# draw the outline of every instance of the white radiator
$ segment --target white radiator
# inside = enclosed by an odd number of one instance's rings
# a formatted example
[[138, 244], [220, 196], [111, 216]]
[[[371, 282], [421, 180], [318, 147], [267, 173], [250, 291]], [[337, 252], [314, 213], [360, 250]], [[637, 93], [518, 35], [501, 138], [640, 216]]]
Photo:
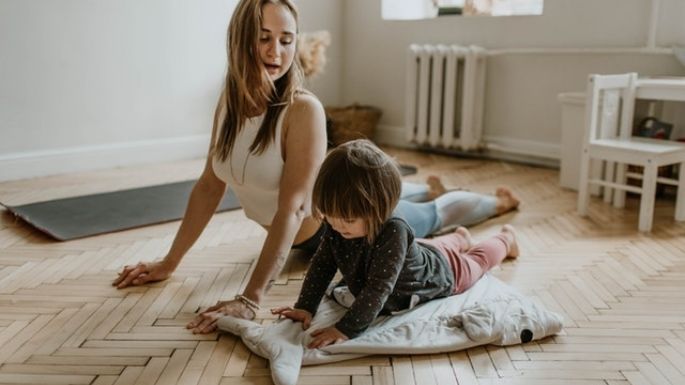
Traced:
[[481, 146], [485, 79], [485, 49], [475, 46], [417, 45], [410, 45], [408, 52], [406, 100], [406, 127], [408, 140], [419, 145], [465, 150], [477, 149]]

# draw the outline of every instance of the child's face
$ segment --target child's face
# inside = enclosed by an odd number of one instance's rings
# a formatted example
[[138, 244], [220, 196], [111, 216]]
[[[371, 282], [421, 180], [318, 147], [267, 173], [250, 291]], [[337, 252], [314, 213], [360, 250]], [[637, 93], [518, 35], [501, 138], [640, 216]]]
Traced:
[[345, 219], [326, 216], [326, 220], [331, 226], [334, 230], [341, 234], [344, 238], [349, 239], [358, 238], [367, 236], [368, 230], [365, 222], [360, 218]]

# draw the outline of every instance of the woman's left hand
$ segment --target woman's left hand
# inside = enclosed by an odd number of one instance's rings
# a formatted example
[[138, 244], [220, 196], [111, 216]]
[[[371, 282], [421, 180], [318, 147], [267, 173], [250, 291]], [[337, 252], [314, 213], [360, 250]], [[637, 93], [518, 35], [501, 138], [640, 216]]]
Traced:
[[308, 348], [313, 349], [324, 347], [329, 345], [346, 341], [349, 339], [347, 336], [334, 327], [328, 327], [326, 328], [317, 330], [312, 332], [310, 336], [314, 337], [312, 341], [308, 344]]
[[227, 301], [220, 301], [215, 305], [208, 308], [204, 311], [196, 316], [194, 320], [185, 325], [187, 329], [192, 329], [193, 334], [204, 334], [214, 332], [217, 328], [217, 320], [222, 317], [228, 315], [238, 318], [241, 318], [250, 320], [255, 318], [255, 314], [253, 310], [249, 308], [242, 302], [238, 300], [231, 300]]

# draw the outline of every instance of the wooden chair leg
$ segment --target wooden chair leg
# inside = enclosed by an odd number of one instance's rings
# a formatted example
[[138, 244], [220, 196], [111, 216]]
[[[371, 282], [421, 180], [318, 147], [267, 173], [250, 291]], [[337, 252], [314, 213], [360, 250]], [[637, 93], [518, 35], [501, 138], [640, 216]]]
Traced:
[[[623, 164], [617, 163], [616, 176], [616, 183], [624, 185], [628, 184], [627, 183], [627, 179], [626, 175], [627, 169], [627, 165]], [[615, 189], [614, 199], [613, 201], [614, 207], [619, 208], [624, 208], [625, 206], [626, 191], [622, 189]]]
[[583, 149], [581, 157], [580, 170], [578, 195], [577, 210], [582, 217], [587, 215], [588, 204], [590, 192], [589, 180], [590, 172], [590, 162], [591, 164], [589, 153], [587, 149]]
[[685, 221], [685, 162], [679, 163], [679, 180], [676, 199], [676, 204], [675, 221]]
[[638, 227], [640, 231], [647, 232], [651, 231], [653, 221], [654, 207], [656, 191], [656, 183], [658, 167], [651, 162], [644, 169], [642, 185], [642, 192], [640, 204], [639, 221]]

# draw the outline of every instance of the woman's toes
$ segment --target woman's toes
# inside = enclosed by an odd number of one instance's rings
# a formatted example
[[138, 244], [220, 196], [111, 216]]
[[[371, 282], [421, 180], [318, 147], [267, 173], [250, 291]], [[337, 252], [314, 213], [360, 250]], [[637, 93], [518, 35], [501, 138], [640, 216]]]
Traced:
[[447, 190], [439, 177], [434, 175], [432, 175], [427, 178], [426, 182], [429, 187], [428, 196], [429, 200], [432, 200], [445, 193]]
[[497, 198], [497, 202], [496, 209], [498, 214], [502, 214], [515, 209], [520, 205], [520, 201], [508, 187], [497, 187], [495, 194]]

